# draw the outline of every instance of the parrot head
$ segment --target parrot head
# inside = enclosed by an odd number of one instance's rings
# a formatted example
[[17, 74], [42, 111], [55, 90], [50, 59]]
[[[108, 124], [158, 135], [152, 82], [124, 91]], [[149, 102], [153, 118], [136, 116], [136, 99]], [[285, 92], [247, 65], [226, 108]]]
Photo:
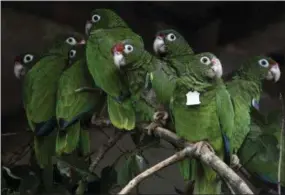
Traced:
[[247, 62], [243, 64], [241, 68], [242, 74], [247, 76], [248, 77], [257, 78], [260, 80], [264, 80], [264, 79], [268, 80], [272, 80], [275, 82], [276, 82], [280, 79], [281, 73], [278, 63], [271, 58], [270, 57], [262, 56], [256, 56], [254, 57], [249, 59]]
[[164, 30], [157, 32], [155, 39], [153, 43], [153, 47], [154, 51], [157, 55], [168, 55], [172, 56], [188, 54], [193, 54], [193, 52], [187, 41], [183, 38], [183, 36], [176, 31], [172, 29], [167, 29], [169, 30]]
[[112, 47], [111, 51], [113, 56], [114, 62], [115, 65], [119, 68], [125, 67], [126, 66], [130, 67], [130, 65], [135, 66], [139, 59], [141, 59], [145, 51], [144, 49], [144, 45], [142, 41], [136, 41], [128, 39], [117, 43]]
[[35, 54], [30, 53], [26, 53], [15, 57], [14, 62], [14, 73], [16, 77], [16, 78], [20, 79], [25, 76], [25, 75], [28, 71], [30, 69], [35, 65], [38, 60], [38, 56]]
[[213, 54], [208, 52], [203, 52], [205, 53], [196, 54], [193, 59], [194, 62], [188, 67], [187, 68], [194, 72], [194, 75], [201, 77], [213, 79], [222, 77], [223, 71], [222, 65], [219, 59]]
[[84, 36], [78, 33], [65, 33], [67, 34], [62, 34], [58, 35], [55, 39], [55, 41], [52, 46], [48, 49], [50, 53], [58, 53], [62, 55], [66, 56], [69, 51], [73, 46], [78, 45], [85, 45], [86, 43]]
[[77, 45], [73, 46], [69, 51], [68, 54], [68, 59], [69, 65], [71, 65], [75, 62], [82, 59], [85, 55], [85, 45]]
[[127, 25], [123, 19], [117, 14], [113, 11], [108, 9], [96, 9], [91, 12], [91, 14], [90, 19], [86, 21], [85, 30], [86, 35], [89, 35], [92, 30], [105, 29], [120, 27], [127, 27]]

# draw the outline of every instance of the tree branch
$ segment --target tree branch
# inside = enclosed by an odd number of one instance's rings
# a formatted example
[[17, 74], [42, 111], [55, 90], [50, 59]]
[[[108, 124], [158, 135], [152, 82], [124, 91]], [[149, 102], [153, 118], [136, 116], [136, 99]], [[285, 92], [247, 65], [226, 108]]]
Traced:
[[[206, 147], [203, 147], [200, 151], [194, 150], [193, 154], [193, 158], [194, 157], [200, 160], [205, 164], [209, 166], [219, 174], [222, 178], [226, 179], [231, 186], [236, 191], [241, 194], [253, 194], [253, 193], [244, 181], [229, 167], [218, 157]], [[188, 142], [179, 137], [174, 133], [170, 131], [167, 129], [160, 127], [156, 127], [154, 131], [154, 136], [158, 137], [167, 141], [179, 148], [196, 148], [195, 145]], [[139, 124], [137, 129], [147, 132], [147, 127], [146, 129], [147, 124]]]
[[181, 151], [162, 161], [150, 168], [141, 173], [130, 181], [118, 194], [125, 194], [130, 193], [132, 189], [133, 189], [142, 181], [151, 175], [160, 170], [183, 159], [188, 156], [192, 154], [195, 148], [191, 147], [187, 147]]

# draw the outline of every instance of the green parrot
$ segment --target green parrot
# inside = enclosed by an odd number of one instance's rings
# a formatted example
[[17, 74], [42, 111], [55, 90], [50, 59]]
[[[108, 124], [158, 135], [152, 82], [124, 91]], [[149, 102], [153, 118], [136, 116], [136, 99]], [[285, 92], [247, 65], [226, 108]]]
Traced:
[[131, 95], [128, 89], [128, 84], [124, 82], [120, 76], [119, 68], [114, 65], [110, 51], [113, 45], [118, 41], [130, 38], [131, 39], [140, 41], [142, 38], [131, 30], [123, 20], [113, 11], [106, 9], [96, 9], [91, 14], [91, 25], [88, 31], [89, 35], [86, 48], [86, 57], [88, 68], [95, 82], [102, 90], [108, 94], [107, 100], [109, 117], [113, 125], [119, 129], [132, 130], [135, 126], [135, 114], [130, 102], [125, 100]]
[[[281, 136], [280, 136], [282, 120], [282, 110], [278, 109], [270, 112], [266, 115], [262, 114], [261, 113], [262, 117], [257, 117], [254, 113], [259, 111], [253, 110], [251, 115], [252, 119], [251, 122], [250, 131], [247, 135], [243, 143], [238, 151], [238, 156], [240, 160], [241, 165], [258, 181], [261, 188], [265, 188], [264, 183], [269, 185], [266, 187], [272, 187], [277, 189], [278, 179], [278, 168], [280, 149], [282, 146], [283, 153], [281, 173], [281, 181], [282, 191], [285, 190], [285, 148], [284, 143], [281, 147]], [[285, 135], [283, 135], [283, 140], [285, 139]]]
[[[177, 79], [175, 88], [171, 102], [170, 107], [174, 122], [177, 134], [188, 141], [197, 144], [198, 150], [201, 150], [202, 146], [206, 145], [211, 149], [222, 159], [229, 164], [231, 152], [230, 142], [232, 133], [234, 129], [234, 112], [230, 97], [221, 78], [222, 74], [222, 66], [220, 61], [214, 54], [208, 53], [200, 53], [202, 54], [190, 55], [188, 58], [188, 62], [185, 66], [186, 71]], [[193, 194], [217, 194], [221, 193], [221, 181], [215, 171], [198, 160], [193, 159], [184, 161], [183, 174], [185, 180], [191, 180], [195, 182]]]
[[[64, 35], [59, 35], [55, 40], [53, 46], [49, 48], [48, 52], [43, 54], [25, 74], [23, 81], [23, 102], [28, 122], [31, 129], [35, 134], [34, 143], [35, 154], [38, 162], [42, 168], [51, 163], [51, 156], [54, 152], [55, 140], [55, 135], [54, 135], [57, 124], [55, 115], [56, 101], [56, 97], [58, 80], [62, 72], [66, 67], [69, 48], [73, 45], [85, 43], [85, 40], [81, 38], [78, 34], [66, 34]], [[22, 73], [21, 68], [15, 66], [14, 70], [20, 70], [20, 76]], [[31, 57], [26, 56], [25, 60], [31, 59]]]
[[235, 117], [235, 124], [236, 128], [233, 132], [233, 137], [236, 138], [232, 140], [233, 156], [234, 157], [244, 140], [246, 136], [250, 130], [251, 119], [250, 112], [252, 106], [257, 107], [258, 105], [258, 101], [262, 92], [262, 79], [278, 81], [280, 77], [280, 72], [278, 64], [275, 61], [268, 57], [262, 56], [256, 56], [249, 59], [243, 63], [241, 67], [231, 81], [227, 82], [226, 85], [231, 97], [234, 109]]
[[155, 90], [158, 100], [165, 105], [169, 105], [169, 103], [175, 87], [175, 81], [177, 77], [181, 75], [182, 72], [185, 72], [185, 65], [190, 55], [194, 54], [191, 48], [188, 43], [183, 37], [183, 36], [176, 31], [172, 29], [166, 29], [168, 30], [163, 30], [156, 33], [156, 37], [153, 43], [153, 49], [156, 55], [162, 59], [167, 64], [163, 64], [151, 73], [152, 85]]
[[56, 115], [59, 127], [60, 128], [57, 136], [56, 147], [56, 153], [60, 155], [63, 153], [71, 153], [79, 146], [81, 154], [85, 155], [90, 153], [90, 147], [89, 132], [85, 128], [90, 122], [90, 120], [95, 110], [99, 111], [105, 102], [105, 95], [101, 89], [97, 88], [99, 91], [77, 91], [83, 88], [90, 88], [94, 89], [95, 87], [92, 77], [88, 71], [85, 58], [85, 45], [75, 45], [69, 52], [69, 66], [62, 74], [59, 80], [57, 94], [56, 111]]
[[159, 105], [153, 92], [151, 86], [149, 75], [149, 73], [156, 69], [156, 66], [159, 66], [163, 62], [153, 56], [148, 52], [144, 48], [144, 43], [140, 40], [126, 39], [115, 44], [112, 49], [113, 59], [115, 65], [119, 67], [121, 77], [128, 84], [131, 95], [129, 99], [132, 103], [136, 113], [136, 122], [143, 121], [152, 121], [154, 116], [160, 117], [153, 120], [159, 120], [159, 118], [165, 121], [169, 115], [163, 111], [159, 111]]

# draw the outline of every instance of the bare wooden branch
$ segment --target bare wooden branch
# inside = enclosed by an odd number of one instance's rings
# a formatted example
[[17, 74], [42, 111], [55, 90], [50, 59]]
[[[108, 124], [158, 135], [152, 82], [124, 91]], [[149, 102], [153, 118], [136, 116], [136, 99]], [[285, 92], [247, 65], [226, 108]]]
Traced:
[[130, 181], [118, 194], [127, 194], [131, 192], [139, 183], [151, 175], [164, 168], [181, 160], [182, 160], [193, 153], [193, 150], [196, 148], [191, 147], [187, 147], [181, 151], [162, 161], [150, 168], [141, 173]]
[[[226, 179], [231, 186], [237, 193], [244, 194], [253, 194], [253, 193], [244, 181], [229, 167], [218, 157], [211, 151], [206, 147], [203, 147], [200, 151], [194, 150], [193, 157], [194, 157], [200, 160], [205, 164], [209, 166], [219, 174], [222, 178]], [[195, 145], [188, 142], [179, 137], [174, 133], [170, 131], [167, 129], [160, 127], [156, 127], [154, 131], [154, 136], [159, 137], [171, 143], [177, 147], [180, 148], [191, 148], [195, 147]], [[147, 132], [147, 128], [146, 128], [148, 124], [140, 124], [137, 129]]]
[[281, 129], [280, 134], [281, 132], [280, 139], [280, 144], [279, 155], [278, 172], [278, 194], [281, 195], [281, 177], [282, 165], [283, 153], [284, 139], [283, 137], [285, 136], [284, 123], [284, 104], [282, 95], [280, 92], [281, 108], [282, 112]]
[[97, 155], [93, 161], [92, 159], [92, 162], [89, 168], [89, 170], [91, 173], [95, 173], [95, 169], [99, 163], [100, 161], [105, 155], [109, 149], [113, 147], [122, 136], [125, 135], [125, 132], [118, 132], [115, 136], [110, 138], [107, 143], [108, 144], [104, 144], [99, 150], [97, 154]]

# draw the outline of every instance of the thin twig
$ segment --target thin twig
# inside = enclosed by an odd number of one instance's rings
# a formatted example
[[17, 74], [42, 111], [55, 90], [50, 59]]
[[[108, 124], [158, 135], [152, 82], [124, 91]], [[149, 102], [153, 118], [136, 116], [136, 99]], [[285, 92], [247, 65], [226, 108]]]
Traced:
[[279, 157], [278, 170], [278, 194], [281, 195], [281, 176], [282, 166], [283, 150], [284, 139], [282, 138], [285, 136], [284, 127], [284, 104], [282, 94], [280, 93], [281, 106], [282, 114], [282, 118], [281, 122], [282, 120], [281, 129], [280, 142], [279, 146], [280, 145]]
[[193, 150], [196, 148], [191, 147], [187, 147], [181, 151], [162, 161], [150, 168], [141, 173], [130, 181], [118, 194], [125, 194], [129, 193], [133, 189], [142, 181], [151, 175], [160, 170], [183, 159], [187, 156], [193, 153]]
[[125, 132], [118, 132], [115, 136], [110, 138], [107, 143], [108, 144], [104, 144], [99, 150], [97, 155], [93, 161], [92, 159], [92, 162], [89, 168], [89, 170], [91, 173], [95, 173], [95, 169], [99, 163], [100, 161], [105, 155], [109, 149], [113, 147], [122, 136], [125, 135]]

